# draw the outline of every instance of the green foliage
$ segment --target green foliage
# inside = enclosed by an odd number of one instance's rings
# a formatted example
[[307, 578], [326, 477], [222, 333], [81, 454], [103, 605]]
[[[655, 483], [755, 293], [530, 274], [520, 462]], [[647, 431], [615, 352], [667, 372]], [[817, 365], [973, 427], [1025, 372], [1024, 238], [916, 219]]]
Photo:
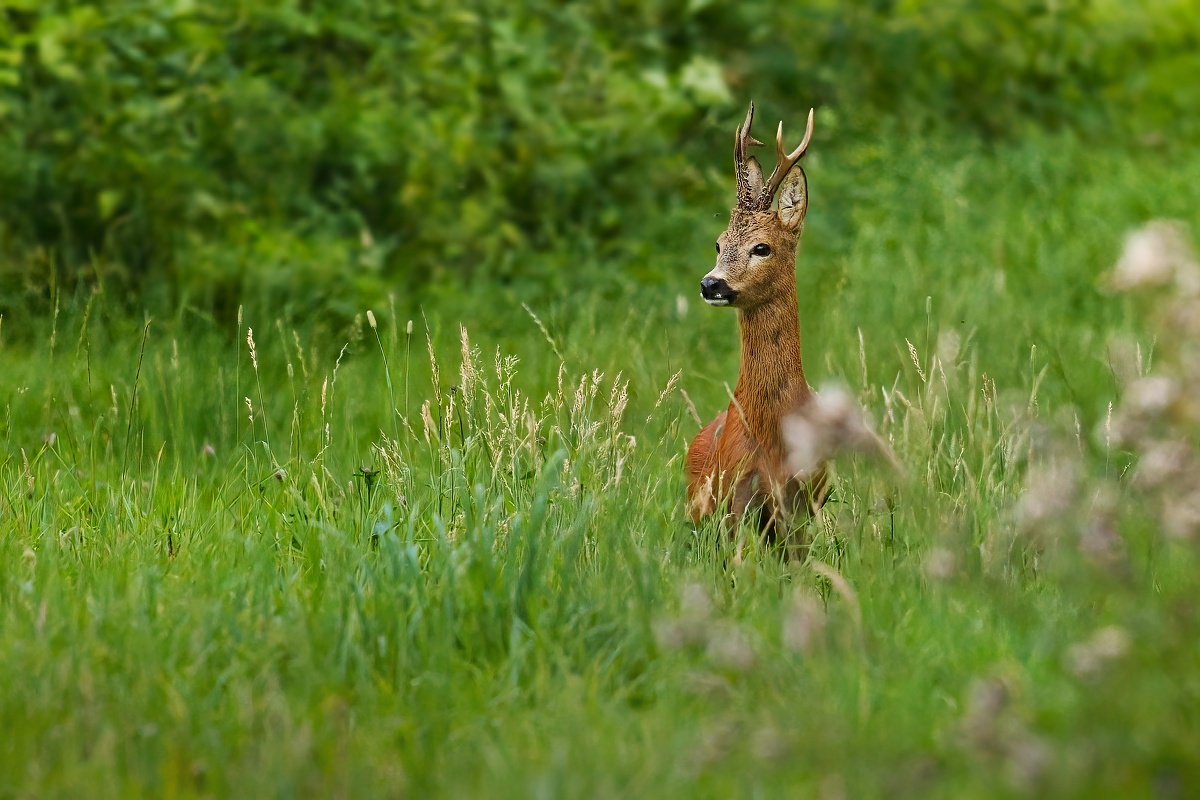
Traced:
[[[49, 4], [9, 12], [10, 58], [18, 64], [3, 104], [8, 139], [0, 177], [9, 188], [0, 211], [15, 241], [54, 245], [71, 265], [98, 253], [143, 276], [171, 267], [184, 287], [212, 285], [225, 294], [272, 281], [275, 271], [299, 272], [308, 285], [345, 273], [378, 277], [383, 268], [416, 288], [436, 279], [547, 277], [534, 252], [594, 248], [615, 237], [627, 214], [651, 201], [666, 182], [631, 166], [659, 161], [670, 135], [691, 113], [677, 87], [618, 63], [629, 54], [598, 40], [585, 10], [577, 7], [359, 3], [275, 4], [130, 2], [117, 5]], [[236, 264], [214, 264], [209, 242], [240, 249]], [[331, 248], [308, 253], [295, 237], [331, 241]], [[238, 278], [245, 269], [254, 275], [247, 287]]]
[[119, 0], [102, 2], [0, 2], [0, 186], [0, 305], [11, 309], [41, 299], [54, 280], [115, 283], [139, 291], [142, 304], [171, 307], [178, 296], [228, 317], [243, 297], [296, 304], [298, 313], [332, 314], [343, 319], [391, 285], [409, 297], [432, 286], [506, 285], [522, 296], [602, 283], [616, 271], [647, 283], [675, 273], [701, 210], [726, 205], [729, 128], [749, 96], [794, 127], [808, 104], [819, 106], [818, 135], [821, 152], [876, 148], [880, 129], [913, 134], [943, 129], [993, 137], [1022, 135], [1033, 126], [1069, 127], [1109, 135], [1189, 136], [1200, 62], [1196, 4], [1011, 0], [933, 5], [912, 3], [579, 3], [293, 2]]

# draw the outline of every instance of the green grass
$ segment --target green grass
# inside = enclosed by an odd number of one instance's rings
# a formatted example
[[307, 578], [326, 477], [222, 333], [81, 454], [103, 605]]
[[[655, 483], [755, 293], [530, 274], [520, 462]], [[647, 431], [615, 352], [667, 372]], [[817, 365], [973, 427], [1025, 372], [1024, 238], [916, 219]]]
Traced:
[[[1163, 536], [1149, 495], [1129, 482], [1131, 453], [1105, 441], [1105, 418], [1123, 391], [1112, 366], [1111, 337], [1130, 336], [1174, 368], [1145, 308], [1099, 290], [1128, 230], [1154, 216], [1198, 220], [1200, 156], [1131, 154], [1055, 137], [1007, 149], [891, 147], [811, 164], [813, 200], [798, 271], [808, 374], [851, 387], [906, 466], [902, 477], [863, 460], [843, 459], [807, 562], [785, 561], [742, 530], [730, 537], [684, 524], [682, 454], [696, 429], [687, 397], [707, 421], [723, 404], [738, 363], [734, 317], [693, 300], [721, 223], [706, 205], [667, 262], [695, 266], [637, 286], [614, 264], [601, 292], [520, 306], [523, 298], [494, 288], [427, 298], [423, 311], [379, 307], [345, 331], [248, 306], [240, 320], [217, 321], [190, 307], [149, 321], [124, 319], [104, 294], [56, 298], [56, 315], [0, 322], [0, 796], [680, 796], [955, 797], [1021, 794], [1185, 797], [1200, 789], [1200, 626], [1196, 545]], [[1079, 502], [1039, 525], [1019, 524], [1027, 477], [1052, 461], [1076, 470]], [[1099, 488], [1118, 493], [1113, 523], [1126, 549], [1113, 561], [1080, 553]], [[1115, 651], [1081, 645], [1108, 625], [1119, 629]]]

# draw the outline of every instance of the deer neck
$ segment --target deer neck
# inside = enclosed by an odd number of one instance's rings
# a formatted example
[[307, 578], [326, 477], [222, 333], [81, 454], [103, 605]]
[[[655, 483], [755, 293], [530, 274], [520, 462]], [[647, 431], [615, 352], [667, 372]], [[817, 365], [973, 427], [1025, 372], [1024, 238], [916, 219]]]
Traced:
[[803, 372], [797, 298], [794, 286], [781, 292], [777, 298], [756, 307], [738, 311], [741, 340], [741, 361], [734, 399], [750, 432], [761, 447], [780, 456], [783, 450], [780, 422], [809, 396], [810, 391]]

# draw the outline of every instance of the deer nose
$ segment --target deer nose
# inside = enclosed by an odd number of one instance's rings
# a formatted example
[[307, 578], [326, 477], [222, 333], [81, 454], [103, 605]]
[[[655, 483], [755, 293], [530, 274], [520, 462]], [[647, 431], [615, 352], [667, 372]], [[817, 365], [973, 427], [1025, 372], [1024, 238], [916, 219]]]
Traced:
[[728, 284], [726, 280], [707, 276], [701, 282], [701, 295], [706, 302], [717, 305], [727, 305], [732, 302], [736, 294]]

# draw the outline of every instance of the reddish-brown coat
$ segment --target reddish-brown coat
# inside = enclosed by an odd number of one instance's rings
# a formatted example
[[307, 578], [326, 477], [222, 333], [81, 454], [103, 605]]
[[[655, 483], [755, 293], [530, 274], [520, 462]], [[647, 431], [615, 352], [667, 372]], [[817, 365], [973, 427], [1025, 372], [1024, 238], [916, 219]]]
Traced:
[[[824, 500], [824, 472], [806, 474], [802, 483], [789, 467], [781, 422], [809, 400], [811, 393], [802, 368], [795, 267], [797, 245], [807, 207], [807, 182], [803, 170], [796, 166], [811, 139], [813, 120], [811, 111], [803, 144], [788, 155], [782, 146], [782, 124], [776, 139], [779, 166], [765, 186], [758, 161], [747, 155], [747, 148], [758, 144], [749, 133], [753, 115], [752, 104], [734, 142], [738, 201], [717, 244], [717, 264], [704, 280], [715, 293], [707, 298], [716, 305], [732, 305], [737, 309], [741, 342], [741, 360], [738, 378], [729, 407], [700, 431], [690, 446], [685, 463], [690, 518], [695, 522], [719, 510], [732, 519], [761, 508], [760, 522], [767, 533], [778, 533], [798, 516], [810, 513]], [[778, 189], [778, 209], [769, 207]]]
[[780, 286], [776, 298], [755, 308], [738, 312], [741, 337], [741, 365], [730, 406], [699, 432], [688, 451], [686, 462], [690, 516], [695, 523], [724, 505], [726, 514], [739, 518], [749, 509], [762, 508], [763, 528], [771, 527], [780, 516], [788, 517], [811, 510], [819, 494], [824, 476], [817, 476], [805, 485], [796, 480], [786, 465], [787, 456], [781, 428], [782, 419], [807, 401], [811, 393], [803, 372], [794, 272], [790, 271], [790, 285]]

